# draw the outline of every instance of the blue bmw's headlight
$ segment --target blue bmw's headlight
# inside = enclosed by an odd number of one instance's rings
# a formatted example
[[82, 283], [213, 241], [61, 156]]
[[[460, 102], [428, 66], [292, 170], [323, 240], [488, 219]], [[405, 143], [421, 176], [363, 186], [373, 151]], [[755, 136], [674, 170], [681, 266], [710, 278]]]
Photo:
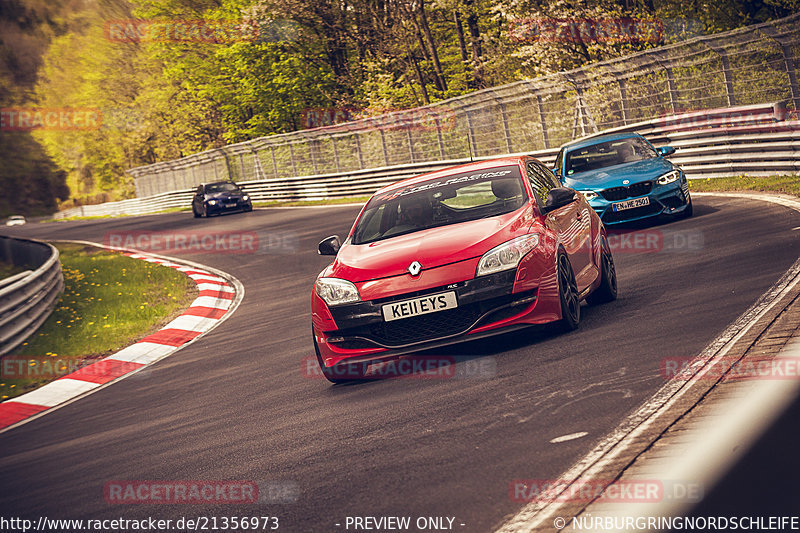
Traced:
[[212, 205], [216, 205], [217, 201], [213, 199], [208, 201], [208, 204], [214, 206]]
[[659, 185], [665, 185], [677, 181], [680, 177], [680, 171], [676, 170], [673, 170], [661, 176], [656, 180]]
[[244, 201], [248, 201], [249, 199], [249, 195], [246, 195], [246, 194], [242, 196], [242, 200]]
[[597, 193], [593, 191], [585, 190], [587, 191], [580, 191], [578, 192], [582, 193], [587, 201], [590, 201], [598, 197]]

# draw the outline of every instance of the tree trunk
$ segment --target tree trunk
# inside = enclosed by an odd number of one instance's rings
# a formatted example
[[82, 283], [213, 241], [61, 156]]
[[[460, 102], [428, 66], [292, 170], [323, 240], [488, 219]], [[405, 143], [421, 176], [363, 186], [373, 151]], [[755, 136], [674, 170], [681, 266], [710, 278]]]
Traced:
[[473, 8], [473, 0], [465, 0], [464, 5], [468, 7], [467, 25], [470, 36], [472, 52], [473, 72], [476, 87], [483, 87], [483, 79], [481, 66], [482, 52], [480, 32], [478, 24], [478, 17]]
[[468, 60], [468, 55], [465, 40], [464, 32], [460, 17], [460, 14], [458, 10], [454, 10], [453, 15], [456, 28], [461, 56], [463, 62], [466, 63]]
[[424, 0], [419, 0], [418, 6], [418, 10], [420, 17], [420, 24], [429, 47], [429, 51], [432, 59], [437, 81], [437, 85], [440, 90], [445, 91], [447, 90], [447, 85], [442, 70], [434, 40], [427, 19]]

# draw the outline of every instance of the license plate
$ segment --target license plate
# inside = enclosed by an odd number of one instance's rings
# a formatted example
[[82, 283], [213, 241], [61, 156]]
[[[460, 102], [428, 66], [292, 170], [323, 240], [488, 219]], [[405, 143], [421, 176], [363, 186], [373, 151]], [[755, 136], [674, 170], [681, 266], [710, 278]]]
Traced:
[[650, 204], [649, 197], [642, 197], [612, 204], [612, 210], [616, 212], [620, 211], [648, 205]]
[[225, 204], [225, 207], [228, 208], [236, 207], [238, 205], [234, 203], [232, 204]]
[[451, 291], [450, 292], [435, 294], [407, 300], [386, 304], [382, 306], [383, 317], [386, 322], [440, 311], [455, 308], [458, 306], [455, 292]]

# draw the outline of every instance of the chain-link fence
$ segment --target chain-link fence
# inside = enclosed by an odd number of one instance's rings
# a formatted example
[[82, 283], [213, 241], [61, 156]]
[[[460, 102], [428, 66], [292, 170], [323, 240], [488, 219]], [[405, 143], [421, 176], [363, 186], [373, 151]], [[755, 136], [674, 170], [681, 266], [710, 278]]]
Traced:
[[705, 36], [565, 72], [479, 91], [420, 108], [325, 127], [260, 138], [174, 160], [131, 169], [138, 197], [191, 188], [199, 183], [227, 179], [237, 181], [340, 174], [361, 170], [424, 162], [529, 152], [554, 148], [577, 137], [683, 111], [786, 101], [789, 109], [800, 110], [800, 91], [796, 70], [800, 49], [800, 13], [783, 19], [710, 36]]

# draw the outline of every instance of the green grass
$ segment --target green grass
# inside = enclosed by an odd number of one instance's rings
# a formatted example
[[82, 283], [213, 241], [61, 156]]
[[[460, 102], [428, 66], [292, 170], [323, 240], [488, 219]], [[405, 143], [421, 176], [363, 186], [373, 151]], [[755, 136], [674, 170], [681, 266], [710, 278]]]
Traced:
[[267, 207], [284, 206], [288, 207], [305, 206], [319, 206], [330, 205], [353, 204], [364, 204], [371, 196], [360, 196], [358, 197], [339, 198], [319, 200], [304, 200], [288, 201], [278, 200], [272, 201], [254, 202], [254, 207]]
[[[110, 354], [156, 331], [186, 308], [197, 295], [196, 286], [192, 280], [175, 269], [127, 257], [121, 254], [85, 245], [58, 243], [65, 287], [53, 313], [39, 329], [11, 354], [3, 356], [17, 362], [20, 356], [30, 357], [40, 365], [45, 360], [57, 367], [80, 367]], [[42, 376], [23, 379], [6, 379], [10, 376], [3, 365], [3, 373], [0, 377], [0, 398], [7, 399], [31, 390], [60, 376], [53, 372], [43, 372]]]
[[698, 192], [739, 191], [772, 192], [786, 194], [800, 197], [800, 175], [777, 175], [766, 177], [758, 177], [742, 176], [689, 180], [690, 190]]

